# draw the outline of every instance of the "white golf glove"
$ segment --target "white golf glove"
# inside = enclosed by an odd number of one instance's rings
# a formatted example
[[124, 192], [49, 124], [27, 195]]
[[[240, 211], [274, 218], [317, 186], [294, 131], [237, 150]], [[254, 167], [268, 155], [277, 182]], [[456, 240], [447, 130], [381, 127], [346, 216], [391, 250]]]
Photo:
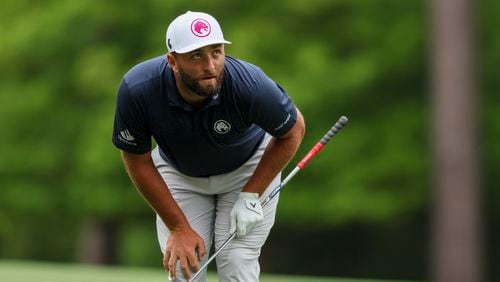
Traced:
[[252, 228], [256, 226], [256, 224], [264, 219], [263, 214], [262, 207], [260, 202], [258, 193], [241, 192], [237, 200], [234, 205], [230, 215], [231, 220], [230, 231], [231, 234], [236, 231], [237, 237], [242, 237], [249, 233]]

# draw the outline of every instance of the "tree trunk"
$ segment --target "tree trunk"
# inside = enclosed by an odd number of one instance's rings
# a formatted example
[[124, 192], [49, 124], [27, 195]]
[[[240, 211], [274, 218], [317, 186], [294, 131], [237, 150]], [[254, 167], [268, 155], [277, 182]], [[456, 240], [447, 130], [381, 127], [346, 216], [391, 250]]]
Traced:
[[112, 264], [116, 262], [116, 225], [111, 222], [100, 221], [96, 219], [91, 219], [84, 222], [80, 237], [79, 255], [79, 261], [83, 263], [96, 264]]
[[433, 240], [432, 276], [434, 281], [445, 282], [474, 282], [481, 281], [482, 253], [481, 248], [480, 203], [477, 128], [476, 76], [473, 13], [473, 0], [431, 0], [432, 15], [431, 20], [432, 46], [431, 53], [433, 82], [432, 80], [433, 114], [432, 119], [433, 133], [434, 183]]

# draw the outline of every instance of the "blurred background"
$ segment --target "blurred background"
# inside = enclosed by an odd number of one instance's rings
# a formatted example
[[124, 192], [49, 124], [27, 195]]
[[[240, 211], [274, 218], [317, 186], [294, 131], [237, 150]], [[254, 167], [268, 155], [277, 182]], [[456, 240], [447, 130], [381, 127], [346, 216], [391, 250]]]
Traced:
[[[141, 1], [53, 0], [37, 1], [3, 0], [0, 14], [0, 260], [43, 261], [162, 268], [161, 255], [156, 238], [154, 214], [131, 184], [122, 165], [119, 152], [111, 143], [116, 91], [123, 74], [140, 61], [166, 53], [165, 32], [170, 20], [188, 10], [209, 12], [218, 19], [231, 45], [226, 46], [226, 53], [257, 65], [286, 89], [306, 119], [307, 133], [300, 150], [285, 172], [289, 172], [300, 158], [313, 146], [341, 115], [349, 116], [350, 123], [309, 166], [291, 181], [281, 195], [276, 224], [263, 250], [261, 260], [262, 272], [324, 276], [425, 280], [439, 277], [448, 253], [437, 245], [456, 242], [452, 257], [470, 259], [464, 263], [472, 266], [473, 280], [500, 281], [500, 173], [500, 117], [499, 51], [500, 23], [495, 15], [500, 9], [500, 1], [490, 0], [473, 1], [475, 6], [458, 6], [458, 11], [469, 11], [454, 17], [467, 27], [450, 39], [439, 25], [440, 13], [463, 2], [445, 1], [349, 0], [205, 1], [155, 0]], [[438, 63], [457, 46], [467, 46], [451, 66]], [[463, 70], [463, 76], [446, 79], [455, 70]]]

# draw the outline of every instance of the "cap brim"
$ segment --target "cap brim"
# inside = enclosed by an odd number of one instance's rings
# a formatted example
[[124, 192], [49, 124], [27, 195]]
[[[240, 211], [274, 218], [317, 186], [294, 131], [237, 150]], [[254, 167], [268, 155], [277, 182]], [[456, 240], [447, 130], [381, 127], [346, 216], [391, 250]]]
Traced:
[[170, 52], [173, 52], [181, 54], [190, 52], [203, 47], [216, 44], [231, 44], [231, 42], [230, 41], [222, 40], [214, 40], [210, 41], [205, 41], [201, 43], [199, 43], [193, 44], [183, 48], [175, 50], [171, 50]]

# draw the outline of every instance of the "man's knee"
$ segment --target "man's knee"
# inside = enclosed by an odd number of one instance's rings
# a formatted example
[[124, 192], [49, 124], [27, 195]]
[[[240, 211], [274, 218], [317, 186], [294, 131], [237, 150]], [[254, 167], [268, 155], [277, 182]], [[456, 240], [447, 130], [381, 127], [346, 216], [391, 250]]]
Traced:
[[260, 248], [231, 248], [233, 249], [223, 250], [216, 258], [218, 272], [220, 281], [258, 281], [260, 270], [259, 262], [258, 261], [260, 254]]

